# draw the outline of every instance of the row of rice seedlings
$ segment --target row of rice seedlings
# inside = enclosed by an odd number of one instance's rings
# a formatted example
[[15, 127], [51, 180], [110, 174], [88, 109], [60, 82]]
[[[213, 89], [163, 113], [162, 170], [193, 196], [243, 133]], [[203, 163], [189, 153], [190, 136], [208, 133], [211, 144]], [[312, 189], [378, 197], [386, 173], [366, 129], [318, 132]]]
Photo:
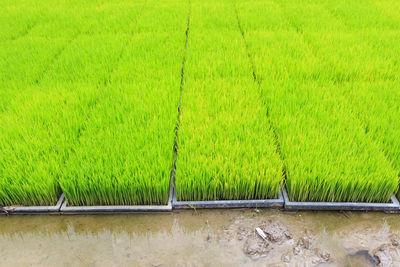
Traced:
[[135, 17], [131, 15], [138, 7], [143, 4], [143, 0], [134, 2], [127, 0], [101, 1], [97, 0], [87, 2], [83, 2], [78, 0], [60, 1], [55, 1], [50, 4], [45, 0], [22, 0], [18, 1], [8, 0], [3, 0], [0, 12], [0, 42], [11, 40], [16, 40], [24, 38], [28, 36], [55, 37], [65, 36], [69, 31], [74, 29], [77, 22], [85, 24], [89, 22], [88, 19], [95, 18], [96, 26], [92, 28], [92, 33], [113, 33], [130, 32], [128, 20]]
[[[400, 175], [400, 128], [398, 122], [400, 118], [400, 90], [400, 76], [398, 70], [400, 39], [400, 16], [398, 12], [400, 8], [400, 4], [392, 1], [370, 1], [368, 5], [360, 7], [361, 3], [349, 3], [344, 1], [340, 3], [340, 8], [334, 8], [331, 4], [326, 7], [339, 20], [340, 30], [321, 40], [316, 39], [316, 46], [332, 69], [336, 71], [340, 69], [346, 69], [351, 71], [357, 79], [351, 78], [338, 85], [338, 90], [345, 96], [350, 108], [355, 111], [363, 123], [366, 132], [372, 136], [374, 140], [380, 147], [399, 175]], [[370, 20], [358, 22], [348, 11], [350, 9], [362, 10], [362, 17], [369, 16]], [[330, 55], [335, 51], [338, 57], [334, 60]], [[362, 30], [354, 29], [353, 25], [359, 26]]]
[[[17, 39], [25, 35], [34, 27], [38, 24], [42, 22], [43, 18], [48, 16], [48, 10], [54, 8], [54, 6], [59, 6], [61, 1], [57, 2], [52, 5], [44, 5], [32, 0], [22, 1], [17, 1], [7, 0], [2, 2], [2, 7], [0, 10], [0, 25], [3, 25], [0, 29], [0, 42], [5, 41], [3, 40]], [[67, 9], [67, 5], [63, 7]]]
[[[13, 99], [17, 95], [26, 89], [32, 84], [39, 82], [41, 76], [52, 63], [57, 54], [66, 46], [68, 42], [78, 31], [84, 25], [84, 21], [78, 16], [71, 16], [72, 12], [77, 13], [77, 9], [72, 8], [68, 9], [66, 6], [62, 6], [66, 9], [62, 13], [60, 9], [55, 9], [54, 12], [57, 10], [61, 13], [59, 18], [52, 18], [56, 16], [43, 11], [39, 13], [36, 9], [32, 9], [38, 12], [33, 23], [29, 21], [29, 14], [23, 19], [10, 20], [13, 24], [21, 26], [21, 30], [14, 29], [18, 34], [9, 34], [7, 39], [0, 41], [0, 111], [4, 111]], [[13, 15], [23, 17], [24, 10], [16, 9], [19, 11]], [[8, 27], [1, 27], [2, 29]], [[7, 10], [8, 4], [5, 9]]]
[[[0, 206], [19, 205], [54, 205], [60, 196], [61, 191], [57, 180], [62, 171], [64, 162], [71, 152], [71, 148], [76, 142], [76, 136], [81, 130], [84, 119], [87, 115], [89, 108], [95, 97], [96, 88], [90, 85], [76, 83], [47, 87], [43, 86], [39, 89], [19, 97], [18, 104], [12, 104], [9, 112], [0, 115]], [[47, 89], [48, 93], [40, 91]]]
[[[20, 25], [21, 29], [17, 34], [11, 35], [0, 42], [0, 111], [6, 110], [8, 106], [18, 94], [29, 88], [31, 84], [40, 84], [43, 76], [71, 42], [80, 34], [87, 32], [97, 20], [97, 16], [100, 12], [95, 13], [92, 11], [102, 3], [99, 1], [93, 1], [90, 5], [86, 4], [76, 3], [72, 5], [60, 2], [54, 3], [50, 5], [36, 1], [27, 1], [27, 3], [20, 3], [17, 8], [11, 8], [11, 3], [7, 4], [5, 9], [15, 16], [20, 16], [25, 19], [20, 19], [12, 20], [13, 24]], [[20, 10], [20, 6], [25, 6], [25, 4], [30, 5], [35, 12], [35, 18], [31, 20], [29, 15], [25, 15], [26, 11], [32, 9]]]
[[[323, 16], [315, 16], [316, 24], [321, 25], [322, 21], [329, 22], [325, 27], [316, 27], [309, 23], [304, 23], [305, 30], [304, 34], [311, 43], [321, 62], [325, 62], [325, 68], [330, 70], [326, 78], [335, 83], [336, 91], [344, 96], [349, 108], [358, 116], [367, 132], [384, 152], [387, 158], [398, 174], [400, 173], [400, 129], [395, 122], [399, 120], [400, 116], [399, 105], [399, 77], [397, 64], [399, 60], [398, 51], [400, 44], [399, 38], [400, 14], [394, 10], [400, 10], [400, 5], [390, 1], [380, 1], [373, 0], [366, 3], [339, 1], [341, 2], [322, 1], [317, 12]], [[303, 19], [301, 15], [294, 14], [295, 20]], [[330, 31], [326, 31], [326, 26], [330, 27]], [[330, 72], [336, 74], [329, 76]]]
[[261, 101], [258, 87], [252, 76], [252, 70], [244, 42], [238, 27], [232, 1], [217, 2], [213, 1], [192, 1], [192, 10], [187, 60], [185, 64], [184, 85], [182, 94], [181, 117], [178, 134], [178, 154], [176, 166], [176, 190], [178, 200], [225, 200], [248, 199], [269, 199], [277, 197], [282, 181], [282, 164], [278, 155], [271, 127], [267, 120], [266, 110]]
[[[130, 26], [136, 17], [134, 14], [142, 7], [143, 1], [132, 3], [126, 0], [119, 0], [105, 3], [101, 1], [93, 1], [89, 3], [82, 3], [78, 1], [65, 3], [61, 1], [52, 4], [36, 1], [27, 1], [27, 3], [20, 3], [16, 7], [9, 3], [4, 7], [8, 13], [4, 14], [15, 26], [10, 28], [15, 30], [14, 34], [10, 32], [4, 33], [4, 40], [0, 39], [0, 111], [4, 111], [9, 103], [22, 91], [29, 87], [31, 83], [40, 84], [43, 76], [62, 53], [77, 37], [105, 34], [109, 35], [116, 34], [126, 35], [131, 31]], [[22, 11], [19, 7], [25, 7], [25, 4], [33, 6]], [[24, 19], [13, 19], [9, 16], [22, 16]], [[31, 8], [36, 12], [30, 16]], [[5, 11], [1, 9], [0, 14]], [[1, 14], [0, 20], [4, 18]]]
[[[328, 55], [332, 61], [338, 60], [337, 54], [332, 52], [323, 56], [315, 44], [317, 37], [323, 39], [325, 34], [335, 32], [338, 21], [333, 17], [320, 5], [310, 1], [256, 1], [239, 5], [239, 12], [258, 74], [262, 79], [263, 93], [270, 111], [270, 115], [276, 126], [287, 175], [286, 184], [291, 200], [300, 201], [388, 202], [392, 193], [397, 190], [398, 180], [396, 173], [380, 148], [366, 131], [357, 114], [351, 109], [346, 98], [339, 92], [337, 84], [349, 78], [349, 73], [344, 69], [334, 69], [328, 65]], [[352, 73], [351, 79], [362, 79], [361, 73]], [[266, 20], [266, 14], [270, 14]]]
[[86, 128], [66, 165], [66, 170], [60, 179], [60, 183], [70, 205], [127, 205], [150, 204], [168, 204], [170, 177], [173, 161], [174, 131], [177, 117], [179, 96], [180, 72], [184, 50], [186, 22], [187, 17], [186, 0], [169, 0], [164, 2], [150, 1], [137, 24], [135, 32], [122, 54], [118, 67], [110, 76], [106, 92], [86, 124]]
[[[87, 121], [97, 103], [103, 98], [107, 88], [104, 87], [104, 78], [110, 75], [110, 69], [116, 68], [122, 51], [129, 38], [125, 35], [105, 33], [101, 34], [92, 35], [90, 39], [87, 34], [77, 36], [69, 45], [63, 49], [46, 71], [41, 74], [40, 82], [33, 80], [26, 84], [27, 88], [15, 95], [5, 111], [0, 114], [1, 127], [0, 150], [0, 206], [11, 205], [54, 205], [62, 193], [58, 181], [65, 171], [65, 164], [79, 142], [79, 138], [87, 127]], [[95, 15], [92, 21], [87, 21], [87, 28], [80, 29], [89, 33], [88, 29], [97, 27]], [[131, 18], [127, 18], [125, 22], [121, 21], [121, 24], [127, 23], [135, 25]], [[140, 9], [131, 14], [136, 16]]]

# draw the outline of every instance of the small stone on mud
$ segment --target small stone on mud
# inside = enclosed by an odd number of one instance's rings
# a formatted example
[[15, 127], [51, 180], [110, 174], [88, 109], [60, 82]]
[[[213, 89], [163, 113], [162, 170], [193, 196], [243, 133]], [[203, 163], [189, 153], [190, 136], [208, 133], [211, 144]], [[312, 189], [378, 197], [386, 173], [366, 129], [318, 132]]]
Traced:
[[291, 253], [289, 252], [285, 252], [287, 253], [282, 254], [281, 259], [283, 262], [288, 263], [291, 261]]
[[242, 228], [244, 227], [239, 227], [239, 229], [237, 231], [237, 239], [240, 241], [245, 239], [251, 235], [251, 232], [247, 229]]
[[268, 243], [258, 238], [250, 238], [248, 239], [247, 239], [244, 245], [244, 253], [254, 259], [261, 257], [266, 256], [270, 250], [269, 245]]
[[400, 237], [398, 235], [394, 234], [392, 235], [391, 236], [391, 241], [392, 245], [396, 247], [400, 246]]
[[310, 249], [311, 245], [311, 242], [309, 238], [305, 237], [301, 237], [298, 242], [298, 247], [306, 249]]
[[309, 250], [312, 246], [312, 238], [308, 230], [305, 231], [305, 236], [301, 237], [297, 242], [297, 246], [293, 248], [293, 251], [294, 255], [298, 255], [300, 256], [304, 254], [303, 250]]
[[299, 247], [297, 246], [293, 248], [293, 254], [295, 255], [299, 255], [300, 257], [303, 253], [302, 249]]
[[276, 222], [272, 222], [270, 221], [268, 225], [263, 224], [260, 228], [264, 231], [267, 236], [268, 240], [272, 242], [279, 242], [285, 239], [291, 239], [292, 237], [291, 233], [288, 230], [286, 226], [280, 223]]
[[305, 249], [310, 249], [312, 244], [312, 238], [309, 232], [309, 231], [306, 230], [306, 235], [300, 238], [298, 242], [298, 246]]
[[323, 262], [327, 262], [329, 261], [331, 257], [330, 253], [324, 250], [318, 249], [319, 248], [315, 249], [315, 253], [322, 261]]

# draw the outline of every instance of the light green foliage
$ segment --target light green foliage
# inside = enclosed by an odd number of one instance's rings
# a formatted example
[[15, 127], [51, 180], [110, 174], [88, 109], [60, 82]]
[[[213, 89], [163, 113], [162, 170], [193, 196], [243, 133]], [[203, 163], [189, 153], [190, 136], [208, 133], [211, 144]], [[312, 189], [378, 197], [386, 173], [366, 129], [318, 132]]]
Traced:
[[[351, 201], [386, 202], [398, 188], [400, 169], [400, 2], [393, 0], [348, 1], [344, 0], [191, 0], [139, 0], [83, 1], [3, 0], [0, 12], [0, 205], [54, 205], [63, 191], [72, 205], [111, 205], [166, 204], [174, 158], [173, 151], [179, 101], [182, 95], [176, 168], [176, 187], [179, 200], [256, 199], [275, 198], [282, 183], [282, 169], [286, 171], [286, 185], [292, 201]], [[185, 35], [189, 13], [191, 20], [184, 75], [183, 91], [180, 96], [181, 67], [185, 52]]]
[[179, 97], [180, 73], [184, 50], [187, 9], [183, 1], [169, 1], [163, 4], [153, 1], [148, 4], [138, 20], [134, 30], [121, 55], [118, 65], [107, 80], [104, 95], [86, 123], [87, 127], [79, 140], [80, 144], [75, 147], [75, 153], [68, 160], [61, 182], [61, 186], [70, 203], [74, 205], [111, 205], [166, 204], [168, 200], [170, 177], [173, 161], [173, 149]]
[[[155, 1], [119, 1], [105, 2], [100, 1], [90, 4], [72, 3], [72, 12], [64, 6], [56, 6], [48, 12], [61, 15], [51, 21], [39, 22], [16, 40], [8, 40], [0, 43], [8, 48], [3, 54], [0, 72], [4, 73], [1, 91], [8, 98], [2, 102], [0, 148], [0, 205], [54, 205], [60, 195], [62, 189], [71, 204], [80, 205], [107, 204], [165, 204], [168, 197], [170, 172], [173, 160], [172, 151], [179, 96], [180, 70], [183, 54], [187, 12], [185, 1], [167, 1], [163, 4]], [[64, 21], [65, 17], [72, 21], [79, 21], [80, 16], [85, 16], [85, 23], [78, 25]], [[28, 51], [24, 51], [31, 43], [35, 46]], [[53, 34], [57, 29], [66, 35]], [[38, 45], [36, 39], [44, 41]], [[41, 1], [39, 5], [48, 5]]]
[[[379, 146], [400, 177], [400, 118], [400, 74], [398, 68], [400, 57], [399, 51], [400, 45], [400, 4], [395, 1], [368, 1], [368, 5], [364, 6], [360, 3], [350, 4], [343, 1], [339, 9], [328, 5], [328, 8], [340, 22], [341, 27], [340, 34], [328, 36], [317, 43], [319, 49], [327, 55], [335, 50], [338, 55], [336, 59], [326, 56], [328, 62], [334, 70], [342, 69], [350, 71], [354, 76], [339, 85], [338, 88], [348, 101], [350, 107], [357, 115], [365, 126], [365, 130]], [[358, 16], [353, 16], [349, 10], [359, 10]], [[368, 20], [359, 20], [359, 16], [368, 18]], [[348, 47], [352, 47], [350, 53]], [[327, 41], [331, 45], [326, 45]]]
[[232, 1], [193, 1], [187, 60], [185, 64], [184, 85], [182, 96], [181, 121], [179, 129], [176, 183], [177, 196], [179, 200], [259, 199], [276, 198], [282, 182], [282, 166], [275, 144], [271, 127], [267, 120], [266, 109], [261, 100], [259, 87], [252, 77], [252, 70], [243, 39], [239, 30]]
[[[397, 22], [390, 20], [373, 7], [379, 1], [369, 1], [366, 5], [352, 1], [296, 1], [260, 1], [241, 3], [239, 15], [242, 19], [251, 52], [254, 56], [257, 73], [262, 79], [264, 97], [270, 108], [271, 117], [276, 125], [287, 174], [286, 184], [291, 199], [298, 201], [348, 201], [387, 202], [393, 192], [397, 191], [398, 181], [397, 173], [380, 144], [380, 138], [374, 138], [370, 133], [367, 126], [361, 117], [366, 115], [373, 120], [372, 116], [366, 110], [370, 108], [362, 94], [371, 94], [369, 80], [384, 79], [393, 75], [394, 66], [384, 60], [386, 51], [390, 51], [389, 47], [379, 52], [365, 45], [364, 37], [381, 26], [391, 35]], [[344, 88], [352, 83], [361, 92], [352, 95], [346, 94]], [[341, 12], [351, 16], [352, 20], [345, 20], [340, 16]], [[390, 94], [394, 96], [397, 89], [393, 87]], [[399, 135], [392, 131], [393, 137], [399, 139]], [[398, 146], [391, 148], [398, 152]], [[390, 129], [389, 123], [384, 125]]]
[[[49, 6], [44, 2], [28, 1], [20, 4], [28, 10], [30, 5], [37, 13], [32, 14], [35, 22], [18, 19], [13, 22], [22, 25], [18, 33], [11, 32], [11, 36], [6, 35], [1, 43], [0, 55], [0, 112], [0, 205], [54, 205], [61, 194], [61, 190], [57, 180], [60, 176], [65, 162], [77, 140], [77, 136], [96, 96], [96, 86], [83, 80], [76, 80], [72, 83], [66, 83], [60, 80], [47, 81], [47, 77], [54, 73], [53, 67], [77, 36], [91, 25], [91, 20], [84, 22], [84, 18], [90, 15], [77, 3], [71, 7], [66, 3], [59, 3]], [[15, 15], [22, 16], [24, 11], [20, 10]], [[26, 15], [25, 20], [31, 20], [30, 15]], [[10, 3], [9, 9], [14, 10]], [[33, 24], [28, 27], [24, 24]], [[101, 3], [97, 1], [96, 6]]]
[[[32, 88], [18, 97], [18, 104], [13, 104], [9, 107], [9, 111], [0, 116], [0, 205], [54, 205], [62, 192], [57, 181], [63, 170], [65, 161], [72, 152], [72, 148], [77, 144], [77, 137], [82, 130], [83, 122], [88, 115], [93, 102], [97, 98], [96, 89], [86, 84], [76, 84], [72, 85]], [[49, 91], [43, 92], [46, 88]]]

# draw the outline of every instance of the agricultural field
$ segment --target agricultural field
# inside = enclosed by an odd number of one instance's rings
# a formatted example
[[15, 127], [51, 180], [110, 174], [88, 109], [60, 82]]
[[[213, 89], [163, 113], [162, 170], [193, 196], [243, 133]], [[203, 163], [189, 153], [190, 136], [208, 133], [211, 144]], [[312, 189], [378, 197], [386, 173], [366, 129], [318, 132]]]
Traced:
[[340, 1], [304, 0], [216, 0], [164, 0], [60, 1], [6, 0], [0, 10], [0, 97], [0, 206], [25, 205], [54, 205], [63, 192], [71, 205], [167, 205], [172, 172], [178, 201], [201, 200], [269, 199], [278, 197], [281, 188], [284, 184], [292, 201], [388, 202], [392, 194], [398, 193], [400, 169], [400, 2], [392, 0]]
[[259, 88], [252, 78], [252, 68], [247, 54], [246, 47], [237, 23], [233, 2], [225, 1], [216, 4], [212, 1], [193, 1], [191, 16], [187, 58], [185, 63], [184, 86], [182, 94], [181, 113], [178, 137], [178, 155], [176, 167], [176, 191], [178, 200], [253, 199], [276, 198], [283, 182], [282, 165], [276, 146], [272, 129], [265, 112], [266, 108], [261, 100]]
[[[397, 75], [395, 49], [400, 43], [392, 37], [400, 34], [398, 26], [400, 17], [390, 16], [384, 12], [392, 4], [396, 7], [396, 3], [387, 3], [386, 7], [380, 8], [383, 1], [367, 1], [366, 5], [351, 1], [269, 1], [265, 2], [248, 2], [238, 5], [239, 13], [254, 62], [256, 73], [259, 77], [264, 98], [268, 105], [271, 119], [276, 128], [286, 169], [286, 186], [291, 199], [297, 201], [344, 201], [387, 202], [393, 192], [397, 192], [399, 173], [399, 148], [399, 127], [393, 122], [399, 119], [399, 105], [393, 102], [384, 103], [388, 95], [397, 98], [399, 86], [395, 83]], [[377, 94], [377, 88], [373, 89], [376, 80], [385, 83], [383, 92]], [[389, 115], [379, 112], [382, 108], [389, 113], [391, 118], [379, 119]], [[265, 14], [271, 14], [266, 20]], [[384, 42], [390, 42], [392, 47]]]
[[[63, 191], [71, 205], [136, 204], [166, 204], [168, 198], [170, 175], [173, 162], [173, 146], [179, 96], [180, 72], [184, 49], [187, 10], [185, 1], [170, 1], [161, 5], [156, 1], [115, 1], [108, 3], [99, 1], [88, 10], [87, 18], [79, 17], [75, 19], [81, 26], [55, 49], [49, 63], [43, 63], [44, 68], [38, 71], [40, 75], [25, 74], [31, 70], [28, 65], [21, 67], [20, 76], [27, 80], [20, 91], [13, 90], [9, 100], [4, 101], [1, 117], [0, 205], [54, 205]], [[39, 22], [16, 40], [11, 35], [6, 44], [12, 56], [22, 49], [12, 43], [26, 43], [36, 38], [53, 44], [58, 38], [51, 32], [61, 27], [47, 24], [60, 24], [64, 21], [54, 20]], [[8, 54], [2, 54], [2, 72], [12, 71], [7, 64], [19, 64], [16, 58], [10, 63]], [[66, 6], [43, 13], [61, 13]], [[13, 73], [3, 84], [14, 84]], [[23, 57], [20, 64], [25, 65], [28, 57]], [[43, 60], [47, 60], [45, 56], [37, 55]], [[81, 8], [77, 1], [75, 9]], [[70, 13], [80, 13], [72, 9]], [[43, 46], [43, 51], [50, 49]]]

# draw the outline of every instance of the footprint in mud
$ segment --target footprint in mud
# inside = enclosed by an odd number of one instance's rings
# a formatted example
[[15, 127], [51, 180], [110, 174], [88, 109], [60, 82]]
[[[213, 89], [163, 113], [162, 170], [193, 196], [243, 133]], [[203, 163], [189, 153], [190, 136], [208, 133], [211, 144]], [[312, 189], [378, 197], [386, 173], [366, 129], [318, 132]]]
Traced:
[[[384, 267], [395, 266], [399, 266], [400, 262], [400, 238], [395, 234], [389, 235], [390, 231], [383, 231], [373, 232], [361, 231], [362, 236], [356, 235], [352, 235], [347, 238], [342, 238], [340, 239], [346, 249], [352, 251], [347, 254], [345, 261], [351, 266], [358, 264], [364, 266], [380, 266]], [[363, 241], [361, 246], [357, 244], [358, 239]], [[370, 242], [365, 242], [365, 240], [369, 240]]]
[[243, 249], [244, 253], [254, 260], [255, 260], [259, 258], [267, 256], [269, 252], [271, 249], [268, 242], [254, 236], [255, 237], [251, 237], [247, 238], [244, 244]]
[[369, 266], [378, 266], [385, 267], [394, 266], [398, 266], [393, 259], [393, 255], [398, 255], [399, 253], [397, 250], [398, 243], [387, 243], [389, 244], [384, 244], [374, 249], [371, 254], [368, 250], [360, 250], [354, 253], [346, 255], [348, 260], [353, 262], [357, 261], [361, 262], [362, 261]]
[[379, 261], [374, 256], [370, 254], [368, 250], [359, 250], [355, 252], [347, 255], [343, 263], [344, 265], [349, 266], [367, 266], [365, 267], [371, 266], [375, 266], [379, 264]]
[[311, 266], [316, 266], [322, 264], [327, 263], [331, 261], [331, 257], [330, 253], [320, 248], [314, 246], [314, 242], [316, 238], [313, 236], [309, 230], [305, 230], [303, 235], [298, 239], [296, 246], [293, 247], [293, 254], [296, 256], [301, 258]]
[[256, 230], [249, 228], [239, 228], [237, 235], [238, 240], [243, 241], [243, 252], [254, 261], [267, 256], [271, 262], [276, 262], [290, 264], [295, 257], [297, 262], [302, 262], [307, 263], [307, 266], [315, 266], [319, 264], [329, 262], [331, 258], [330, 253], [318, 248], [313, 247], [313, 243], [315, 239], [309, 231], [305, 231], [303, 235], [296, 240], [286, 226], [282, 223], [273, 221], [270, 221], [262, 223], [259, 227], [265, 235], [265, 240], [254, 231]]

